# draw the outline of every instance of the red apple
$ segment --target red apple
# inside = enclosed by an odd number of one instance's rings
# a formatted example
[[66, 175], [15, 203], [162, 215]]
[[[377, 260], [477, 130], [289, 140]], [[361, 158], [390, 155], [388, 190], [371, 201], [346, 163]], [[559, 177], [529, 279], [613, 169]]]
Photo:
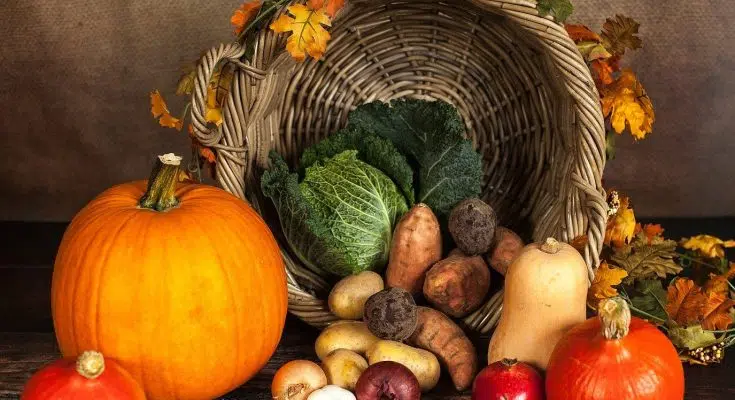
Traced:
[[472, 400], [544, 400], [544, 383], [542, 377], [536, 369], [529, 365], [515, 360], [503, 359], [484, 368], [476, 377], [473, 384]]

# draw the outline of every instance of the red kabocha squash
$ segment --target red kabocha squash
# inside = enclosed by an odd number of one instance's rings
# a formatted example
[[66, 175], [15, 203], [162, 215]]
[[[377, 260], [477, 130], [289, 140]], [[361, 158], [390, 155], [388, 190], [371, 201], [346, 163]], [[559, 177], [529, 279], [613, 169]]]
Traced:
[[627, 303], [621, 298], [605, 299], [600, 303], [598, 317], [589, 319], [568, 332], [557, 345], [553, 352], [548, 366], [546, 378], [546, 400], [682, 400], [684, 395], [684, 372], [676, 350], [668, 339], [653, 325], [644, 320], [631, 316]]
[[93, 351], [85, 351], [76, 359], [60, 359], [46, 366], [33, 375], [27, 383], [21, 396], [21, 400], [145, 400], [145, 394], [138, 384], [127, 371], [112, 359], [105, 359], [101, 353]]
[[199, 400], [215, 398], [243, 384], [263, 367], [276, 349], [284, 326], [287, 309], [287, 291], [285, 271], [279, 248], [272, 234], [260, 216], [245, 202], [213, 186], [178, 183], [180, 157], [169, 154], [159, 158], [147, 186], [145, 182], [123, 184], [107, 190], [87, 205], [73, 220], [63, 238], [54, 266], [52, 286], [52, 312], [58, 342], [64, 357], [74, 357], [86, 349], [95, 349], [119, 361], [141, 385], [150, 400]]

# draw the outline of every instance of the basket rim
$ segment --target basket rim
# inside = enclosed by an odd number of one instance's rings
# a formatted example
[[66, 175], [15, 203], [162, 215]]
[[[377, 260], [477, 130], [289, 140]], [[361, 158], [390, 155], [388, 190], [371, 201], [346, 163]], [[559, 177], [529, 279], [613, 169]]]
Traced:
[[[590, 282], [597, 265], [604, 238], [607, 209], [601, 178], [605, 163], [604, 145], [605, 131], [598, 93], [590, 72], [576, 46], [562, 26], [549, 16], [540, 16], [536, 7], [536, 1], [520, 0], [464, 0], [474, 4], [485, 10], [503, 15], [539, 39], [554, 66], [562, 73], [563, 84], [573, 101], [576, 131], [576, 145], [584, 150], [577, 153], [585, 160], [574, 160], [589, 167], [591, 174], [579, 174], [570, 176], [584, 197], [587, 212], [585, 231], [589, 238], [583, 257], [590, 268]], [[269, 86], [269, 79], [277, 79], [279, 72], [294, 68], [294, 63], [283, 48], [270, 54], [261, 54], [273, 49], [272, 45], [282, 40], [282, 36], [264, 28], [257, 33], [256, 41], [262, 53], [254, 56], [252, 62], [243, 59], [244, 49], [238, 44], [222, 45], [213, 49], [203, 57], [198, 69], [191, 111], [195, 135], [202, 144], [217, 148], [217, 176], [220, 186], [244, 199], [250, 197], [245, 189], [246, 178], [232, 173], [233, 167], [239, 165], [245, 168], [248, 144], [239, 143], [240, 149], [222, 141], [228, 131], [236, 131], [244, 129], [233, 125], [226, 119], [247, 119], [238, 108], [237, 101], [228, 101], [224, 114], [226, 121], [215, 129], [210, 129], [204, 117], [207, 79], [218, 63], [224, 60], [240, 67], [244, 74], [265, 87]], [[289, 272], [289, 307], [292, 312], [313, 325], [322, 327], [333, 321], [322, 313], [311, 311], [316, 308], [327, 308], [324, 300], [311, 297], [299, 287], [297, 278]], [[481, 330], [493, 324], [490, 310], [482, 314], [473, 314], [467, 319], [476, 322]], [[273, 16], [272, 21], [284, 12], [287, 6], [300, 1], [292, 0]], [[274, 94], [270, 93], [271, 98], [262, 101], [273, 106]], [[352, 0], [353, 4], [368, 3], [370, 0]], [[238, 132], [240, 136], [247, 142], [247, 133]], [[334, 19], [336, 24], [348, 13]], [[237, 92], [231, 90], [231, 96], [235, 96]]]

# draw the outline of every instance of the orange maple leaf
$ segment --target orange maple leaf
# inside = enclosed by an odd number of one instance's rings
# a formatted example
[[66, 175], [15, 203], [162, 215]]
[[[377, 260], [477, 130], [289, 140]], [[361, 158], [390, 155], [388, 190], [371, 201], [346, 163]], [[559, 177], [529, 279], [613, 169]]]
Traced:
[[202, 146], [199, 146], [199, 152], [200, 156], [201, 156], [210, 163], [212, 163], [212, 164], [216, 162], [216, 156], [214, 152], [211, 148]]
[[288, 14], [284, 13], [274, 22], [270, 25], [270, 29], [277, 33], [292, 32], [287, 42], [286, 49], [296, 61], [304, 61], [307, 54], [316, 60], [320, 60], [327, 48], [327, 43], [331, 38], [330, 33], [324, 28], [331, 26], [331, 18], [327, 15], [325, 7], [317, 9], [301, 4], [295, 4], [287, 8]]
[[180, 131], [183, 126], [183, 122], [179, 119], [171, 115], [167, 106], [162, 96], [158, 90], [156, 90], [150, 93], [151, 108], [151, 112], [155, 118], [157, 118], [160, 125], [164, 127], [174, 128]]
[[646, 238], [648, 244], [651, 244], [656, 238], [660, 238], [664, 231], [660, 224], [647, 224], [643, 226], [639, 223], [637, 223], [635, 229], [635, 234], [642, 232]]
[[230, 21], [234, 28], [235, 35], [239, 35], [247, 26], [247, 25], [258, 13], [262, 5], [262, 0], [246, 0], [240, 7], [233, 12]]
[[311, 8], [316, 10], [325, 9], [326, 14], [333, 18], [344, 6], [346, 0], [310, 0], [310, 4]]
[[666, 310], [670, 318], [678, 324], [685, 327], [691, 325], [701, 322], [704, 318], [705, 308], [707, 305], [707, 297], [701, 288], [690, 279], [686, 278], [680, 278], [668, 287], [668, 292]]
[[604, 115], [610, 118], [613, 129], [620, 135], [628, 126], [631, 133], [636, 140], [645, 138], [652, 130], [652, 126], [655, 120], [655, 116], [651, 100], [633, 72], [627, 68], [622, 71], [621, 76], [611, 84], [603, 89], [601, 93], [602, 97], [601, 101]]
[[586, 247], [589, 242], [589, 239], [586, 233], [575, 238], [571, 241], [568, 243], [573, 247], [579, 252], [583, 254]]
[[590, 30], [587, 26], [580, 24], [565, 24], [564, 26], [568, 34], [572, 40], [576, 43], [587, 41], [590, 41], [600, 43], [602, 40], [600, 36], [596, 33]]
[[603, 86], [612, 84], [614, 82], [614, 78], [613, 74], [619, 70], [619, 57], [614, 56], [606, 59], [596, 59], [591, 62], [590, 66], [595, 75], [594, 78], [599, 90], [602, 91]]
[[713, 293], [717, 293], [727, 297], [730, 291], [730, 286], [728, 282], [731, 279], [735, 278], [735, 263], [731, 262], [730, 265], [730, 269], [726, 273], [719, 275], [711, 273], [708, 280], [704, 285], [704, 289], [707, 294]]
[[731, 300], [725, 295], [718, 293], [709, 293], [707, 296], [707, 301], [704, 309], [702, 327], [708, 330], [724, 330], [728, 328], [733, 321], [730, 309], [735, 305], [735, 301]]

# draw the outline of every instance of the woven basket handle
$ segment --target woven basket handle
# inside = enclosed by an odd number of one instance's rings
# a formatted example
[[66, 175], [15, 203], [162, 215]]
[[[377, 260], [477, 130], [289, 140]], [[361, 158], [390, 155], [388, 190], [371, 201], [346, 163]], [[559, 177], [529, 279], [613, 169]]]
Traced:
[[196, 74], [195, 84], [192, 96], [191, 119], [193, 127], [193, 132], [198, 141], [203, 145], [210, 147], [219, 143], [222, 136], [222, 130], [221, 126], [214, 129], [210, 129], [205, 117], [207, 110], [207, 92], [208, 86], [216, 67], [221, 61], [226, 60], [237, 64], [241, 64], [239, 60], [245, 53], [245, 49], [237, 43], [232, 43], [228, 44], [222, 44], [217, 47], [211, 49], [203, 56], [198, 64]]

